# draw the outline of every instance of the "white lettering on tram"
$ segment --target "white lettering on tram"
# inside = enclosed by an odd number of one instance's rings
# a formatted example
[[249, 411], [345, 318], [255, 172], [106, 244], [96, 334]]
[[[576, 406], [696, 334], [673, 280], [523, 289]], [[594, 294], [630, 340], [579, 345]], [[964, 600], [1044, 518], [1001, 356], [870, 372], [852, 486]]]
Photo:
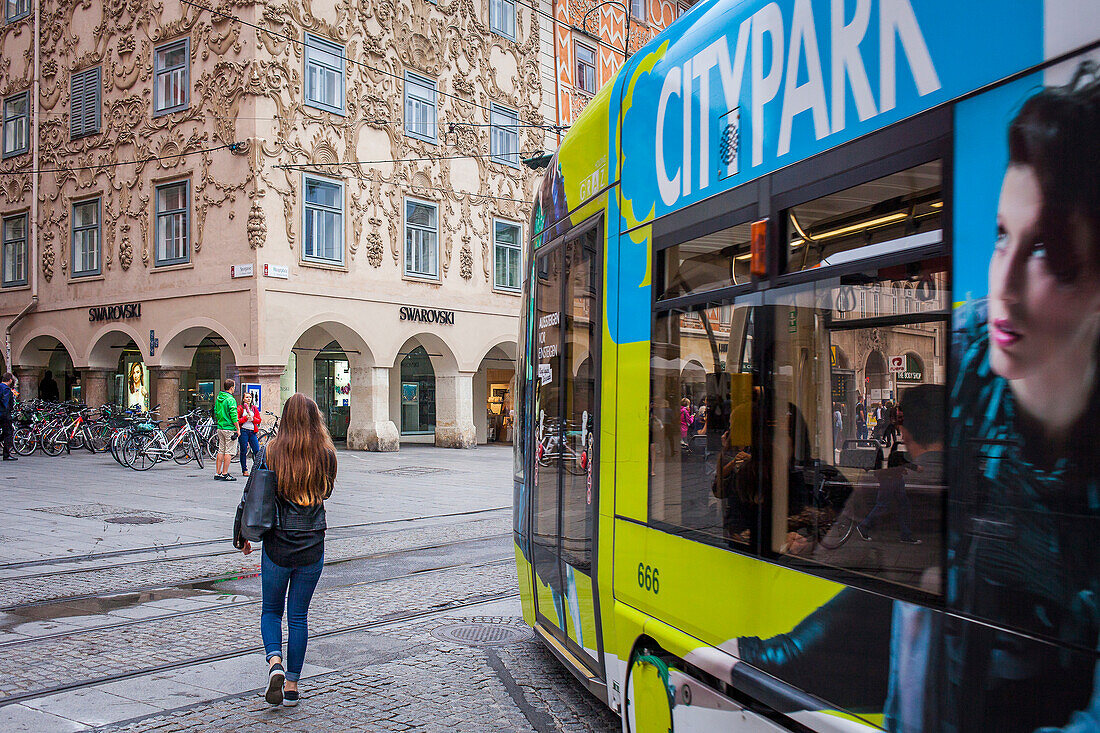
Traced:
[[[747, 62], [751, 64], [751, 166], [764, 163], [764, 110], [783, 90], [779, 132], [775, 150], [777, 157], [790, 153], [793, 119], [803, 112], [811, 112], [815, 137], [819, 140], [845, 129], [847, 96], [849, 87], [860, 122], [896, 108], [898, 40], [919, 94], [924, 97], [942, 87], [910, 0], [855, 0], [854, 16], [845, 24], [846, 0], [831, 0], [829, 63], [832, 84], [826, 85], [811, 0], [794, 0], [789, 36], [781, 9], [775, 1], [767, 4], [739, 25], [731, 65], [729, 36], [722, 36], [682, 64], [668, 69], [658, 99], [655, 147], [658, 189], [663, 202], [669, 206], [692, 191], [693, 174], [697, 173], [700, 190], [710, 186], [710, 93], [713, 71], [717, 69], [727, 112], [738, 108]], [[683, 152], [678, 166], [670, 172], [665, 156], [665, 127], [673, 97], [679, 97], [683, 126]], [[860, 46], [868, 34], [874, 4], [878, 3], [879, 99], [876, 103]], [[696, 79], [699, 83], [697, 124], [691, 100]], [[692, 165], [692, 140], [701, 140], [696, 168]], [[806, 82], [799, 84], [798, 76], [805, 58]], [[770, 64], [765, 68], [765, 53], [770, 50]]]

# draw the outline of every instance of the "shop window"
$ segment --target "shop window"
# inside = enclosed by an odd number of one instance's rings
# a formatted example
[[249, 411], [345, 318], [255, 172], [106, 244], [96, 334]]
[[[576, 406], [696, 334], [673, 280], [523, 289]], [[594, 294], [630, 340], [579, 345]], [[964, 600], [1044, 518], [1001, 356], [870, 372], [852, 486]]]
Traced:
[[100, 256], [101, 233], [100, 226], [100, 201], [98, 198], [73, 204], [72, 211], [72, 261], [71, 265], [73, 277], [78, 277], [99, 274], [101, 271]]
[[435, 374], [428, 354], [423, 347], [417, 346], [405, 355], [401, 362], [401, 383], [400, 387], [401, 415], [401, 433], [406, 435], [429, 434], [434, 432], [436, 420], [435, 387]]
[[345, 48], [314, 35], [307, 33], [305, 37], [305, 101], [307, 105], [339, 114], [344, 114], [345, 85]]
[[435, 204], [407, 199], [406, 204], [405, 235], [405, 274], [417, 277], [438, 278], [438, 208]]
[[189, 183], [185, 181], [173, 183], [156, 187], [156, 266], [160, 266], [185, 263], [189, 261]]
[[437, 143], [437, 97], [436, 82], [411, 72], [405, 72], [405, 129], [406, 135], [432, 143]]
[[579, 42], [575, 42], [576, 74], [576, 86], [578, 90], [590, 94], [596, 94], [596, 51], [592, 48]]
[[942, 242], [942, 163], [933, 161], [903, 171], [795, 206], [786, 211], [787, 249], [787, 273], [838, 265], [863, 259], [937, 245]]
[[501, 221], [494, 221], [494, 284], [497, 288], [509, 290], [519, 290], [521, 281], [521, 228], [517, 225]]
[[[774, 342], [768, 428], [764, 441], [771, 453], [760, 465], [770, 478], [762, 484], [770, 487], [769, 550], [810, 571], [840, 579], [860, 575], [874, 582], [884, 581], [931, 594], [942, 594], [945, 489], [943, 472], [945, 415], [944, 366], [950, 304], [945, 259], [863, 272], [766, 292], [761, 317]], [[898, 298], [875, 298], [876, 307], [864, 318], [855, 315], [856, 291], [902, 290], [911, 282], [919, 282], [933, 305], [920, 315], [897, 313]], [[871, 348], [861, 373], [841, 368], [836, 353], [863, 353]], [[934, 380], [924, 366], [934, 364]]]
[[7, 22], [13, 22], [29, 15], [30, 11], [30, 0], [6, 0], [5, 7], [5, 17]]
[[29, 98], [29, 92], [24, 92], [8, 97], [3, 102], [3, 157], [8, 157], [27, 152], [29, 148], [29, 123], [30, 119]]
[[344, 261], [343, 199], [344, 191], [342, 183], [309, 175], [303, 173], [303, 260], [342, 265]]
[[514, 40], [516, 33], [516, 5], [515, 0], [489, 0], [490, 31]]
[[669, 299], [724, 287], [750, 283], [750, 235], [751, 223], [745, 223], [703, 236], [691, 241], [669, 247], [658, 254], [660, 269], [663, 273], [659, 299]]
[[519, 167], [519, 147], [518, 116], [516, 112], [492, 103], [490, 115], [490, 144], [491, 160]]
[[189, 99], [189, 39], [186, 38], [157, 48], [154, 53], [154, 114], [163, 114], [188, 108]]
[[641, 22], [646, 22], [647, 17], [645, 0], [630, 0], [630, 13], [631, 19]]
[[70, 130], [71, 140], [100, 132], [101, 116], [101, 67], [95, 67], [72, 75], [70, 86]]
[[753, 552], [758, 544], [761, 499], [759, 476], [760, 448], [753, 441], [754, 414], [759, 411], [758, 386], [754, 381], [753, 346], [754, 309], [747, 304], [714, 302], [687, 309], [660, 310], [656, 315], [651, 340], [650, 486], [649, 509], [651, 521], [663, 528], [705, 542]]
[[3, 243], [1, 256], [2, 260], [2, 286], [7, 287], [27, 284], [27, 214], [22, 214], [17, 216], [3, 218]]

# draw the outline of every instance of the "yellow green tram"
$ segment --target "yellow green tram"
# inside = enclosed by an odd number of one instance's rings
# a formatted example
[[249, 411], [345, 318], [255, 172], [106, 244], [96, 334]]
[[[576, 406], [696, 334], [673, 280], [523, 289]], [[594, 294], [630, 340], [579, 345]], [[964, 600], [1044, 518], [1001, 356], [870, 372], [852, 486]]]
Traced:
[[[1100, 472], [1088, 417], [1100, 403], [1096, 361], [1100, 327], [1097, 191], [1095, 124], [1100, 123], [1095, 51], [1100, 44], [1100, 11], [1056, 0], [950, 3], [945, 0], [706, 0], [630, 59], [588, 106], [555, 153], [537, 195], [529, 228], [518, 373], [514, 538], [524, 617], [559, 659], [633, 731], [691, 730], [1100, 731], [1100, 572], [1095, 531], [1100, 510]], [[1076, 440], [1058, 440], [1058, 424], [1072, 426]], [[1082, 224], [1067, 230], [1048, 211]]]

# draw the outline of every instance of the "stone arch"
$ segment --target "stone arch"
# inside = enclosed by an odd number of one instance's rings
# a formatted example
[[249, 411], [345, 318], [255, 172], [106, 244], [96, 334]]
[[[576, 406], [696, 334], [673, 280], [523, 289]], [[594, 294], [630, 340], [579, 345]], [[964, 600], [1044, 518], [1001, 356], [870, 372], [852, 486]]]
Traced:
[[3, 371], [13, 370], [18, 379], [21, 399], [32, 399], [39, 396], [39, 384], [48, 369], [58, 386], [58, 397], [62, 400], [69, 400], [81, 392], [74, 390], [81, 382], [75, 363], [79, 356], [65, 334], [50, 327], [43, 327], [30, 331], [12, 350], [13, 366], [3, 365]]
[[374, 352], [357, 330], [346, 323], [346, 319], [338, 314], [330, 312], [318, 314], [301, 322], [291, 333], [297, 334], [293, 340], [288, 341], [280, 356], [284, 363], [289, 360], [292, 352], [302, 339], [317, 336], [322, 332], [331, 336], [331, 340], [337, 340], [349, 355], [354, 354], [357, 365], [369, 367], [375, 366], [376, 362]]
[[418, 332], [406, 338], [394, 356], [393, 365], [399, 367], [401, 359], [407, 355], [409, 344], [414, 343], [423, 347], [427, 351], [433, 367], [437, 375], [444, 374], [454, 374], [460, 371], [474, 371], [477, 367], [476, 363], [467, 369], [460, 369], [460, 364], [456, 352], [446, 340], [437, 334], [429, 332]]
[[234, 364], [240, 364], [245, 351], [231, 329], [214, 319], [206, 317], [196, 317], [180, 323], [164, 337], [160, 338], [161, 345], [158, 350], [156, 363], [163, 366], [188, 367], [193, 359], [195, 347], [203, 338], [213, 335], [225, 341], [226, 347], [231, 353]]
[[119, 322], [105, 325], [98, 329], [90, 340], [87, 354], [83, 358], [82, 363], [93, 369], [113, 369], [117, 366], [118, 356], [118, 348], [133, 342], [141, 352], [144, 360], [147, 353], [147, 333], [144, 345], [140, 333], [135, 329], [127, 324]]
[[914, 351], [907, 351], [905, 355], [908, 363], [915, 363], [918, 367], [918, 369], [921, 374], [920, 382], [923, 382], [927, 381], [927, 372], [924, 360], [919, 354]]
[[866, 359], [864, 368], [865, 384], [868, 399], [872, 399], [870, 391], [876, 389], [885, 389], [889, 388], [889, 373], [887, 361], [884, 355], [877, 349], [873, 349], [868, 355]]
[[473, 394], [473, 415], [478, 443], [501, 442], [511, 442], [516, 390], [516, 355], [518, 351], [518, 344], [514, 336], [503, 336], [490, 340], [490, 346], [484, 350], [474, 375]]
[[[390, 414], [396, 416], [399, 426], [403, 409], [411, 409], [403, 398], [402, 372], [403, 360], [410, 357], [417, 347], [422, 347], [427, 354], [434, 376], [431, 409], [426, 412], [423, 403], [418, 409], [421, 416], [434, 413], [434, 427], [430, 433], [414, 435], [404, 430], [405, 440], [411, 442], [423, 442], [434, 435], [434, 444], [443, 447], [471, 447], [476, 445], [477, 435], [473, 411], [476, 364], [472, 369], [461, 369], [455, 352], [443, 337], [431, 332], [420, 332], [405, 338], [394, 357], [390, 390]], [[423, 389], [418, 388], [418, 400], [423, 396]]]

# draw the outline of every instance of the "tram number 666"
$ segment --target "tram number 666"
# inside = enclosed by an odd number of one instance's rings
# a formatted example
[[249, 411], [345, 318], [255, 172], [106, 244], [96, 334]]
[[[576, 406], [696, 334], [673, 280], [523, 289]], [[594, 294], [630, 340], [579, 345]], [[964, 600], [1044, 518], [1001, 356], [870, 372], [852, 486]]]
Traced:
[[655, 594], [659, 593], [659, 572], [657, 568], [653, 568], [643, 563], [639, 563], [637, 578], [640, 587]]

